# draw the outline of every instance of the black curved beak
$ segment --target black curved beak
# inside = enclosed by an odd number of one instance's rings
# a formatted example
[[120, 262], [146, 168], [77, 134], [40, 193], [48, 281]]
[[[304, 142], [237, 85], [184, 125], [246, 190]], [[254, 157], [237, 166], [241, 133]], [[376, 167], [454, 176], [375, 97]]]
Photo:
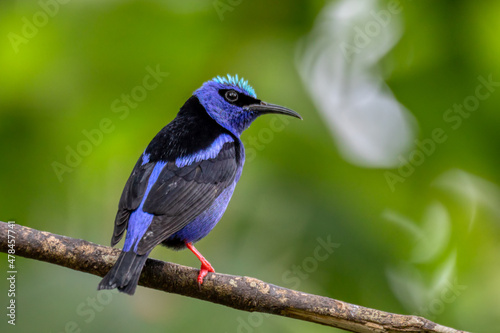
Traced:
[[260, 104], [252, 104], [245, 107], [246, 109], [251, 111], [255, 111], [261, 114], [266, 114], [270, 113], [287, 115], [290, 116], [298, 118], [302, 120], [302, 117], [296, 112], [290, 109], [277, 105], [267, 103], [262, 101]]

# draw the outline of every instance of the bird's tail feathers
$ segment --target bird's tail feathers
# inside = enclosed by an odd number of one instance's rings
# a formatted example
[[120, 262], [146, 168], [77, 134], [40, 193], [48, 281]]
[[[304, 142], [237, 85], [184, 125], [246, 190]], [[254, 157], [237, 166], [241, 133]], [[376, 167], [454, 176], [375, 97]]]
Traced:
[[123, 251], [120, 255], [115, 264], [98, 285], [98, 290], [107, 289], [112, 289], [116, 288], [121, 292], [133, 295], [137, 286], [141, 273], [143, 267], [146, 261], [148, 254], [140, 255], [137, 254], [132, 251], [127, 252]]

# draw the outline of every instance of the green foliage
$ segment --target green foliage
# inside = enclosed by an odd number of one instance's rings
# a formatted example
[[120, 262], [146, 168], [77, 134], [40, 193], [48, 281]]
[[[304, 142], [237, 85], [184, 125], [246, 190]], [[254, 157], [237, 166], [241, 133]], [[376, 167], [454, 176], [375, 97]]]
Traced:
[[[472, 2], [401, 1], [402, 38], [378, 64], [384, 79], [400, 103], [410, 111], [419, 127], [417, 138], [421, 144], [439, 127], [447, 137], [429, 153], [417, 145], [401, 156], [410, 162], [390, 169], [358, 167], [344, 160], [324, 119], [304, 87], [296, 67], [297, 42], [309, 33], [325, 3], [321, 1], [268, 2], [264, 1], [69, 1], [43, 0], [39, 2], [0, 1], [0, 141], [1, 218], [43, 230], [108, 245], [120, 192], [137, 158], [155, 134], [174, 117], [181, 105], [203, 82], [215, 76], [238, 73], [254, 87], [259, 98], [295, 109], [305, 120], [280, 122], [271, 116], [260, 119], [243, 135], [249, 157], [229, 209], [216, 229], [197, 245], [218, 272], [253, 276], [272, 283], [392, 312], [421, 314], [444, 325], [479, 332], [500, 332], [500, 269], [498, 265], [500, 226], [499, 120], [500, 90], [494, 85], [479, 90], [489, 94], [466, 117], [454, 109], [454, 104], [466, 104], [468, 96], [476, 96], [481, 80], [500, 81], [499, 3], [494, 1]], [[96, 291], [99, 278], [18, 257], [17, 330], [48, 332], [166, 332], [304, 332], [331, 332], [329, 328], [291, 320], [241, 312], [196, 300], [139, 288], [134, 297]], [[158, 248], [151, 257], [197, 267], [199, 262], [189, 253]], [[409, 154], [420, 149], [426, 156], [421, 164], [410, 161]], [[391, 189], [387, 177], [401, 177]], [[6, 281], [0, 291], [5, 299]], [[336, 245], [321, 248], [326, 241]], [[0, 327], [8, 327], [4, 317]]]

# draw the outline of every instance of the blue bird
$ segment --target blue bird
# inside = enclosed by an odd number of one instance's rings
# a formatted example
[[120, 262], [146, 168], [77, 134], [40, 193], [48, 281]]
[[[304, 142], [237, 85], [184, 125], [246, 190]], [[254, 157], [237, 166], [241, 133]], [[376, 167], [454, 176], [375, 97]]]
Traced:
[[188, 247], [202, 263], [197, 281], [201, 285], [205, 276], [214, 270], [210, 263], [192, 245], [206, 236], [220, 220], [227, 207], [241, 174], [245, 158], [245, 152], [240, 136], [258, 116], [270, 113], [287, 115], [303, 119], [294, 111], [277, 105], [269, 104], [257, 99], [254, 89], [243, 79], [228, 74], [227, 77], [217, 77], [204, 83], [183, 105], [174, 120], [167, 125], [155, 136], [139, 159], [124, 187], [114, 225], [111, 246], [116, 245], [127, 230], [123, 250], [115, 264], [99, 284], [98, 289], [115, 289], [133, 296], [145, 261], [153, 248], [160, 244], [178, 250]]

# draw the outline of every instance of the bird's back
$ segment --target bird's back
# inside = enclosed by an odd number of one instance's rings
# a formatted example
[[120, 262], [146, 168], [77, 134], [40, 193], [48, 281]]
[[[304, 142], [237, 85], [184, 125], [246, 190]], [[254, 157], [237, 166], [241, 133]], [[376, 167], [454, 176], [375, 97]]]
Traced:
[[201, 104], [196, 96], [192, 96], [186, 102], [180, 110], [175, 119], [163, 128], [153, 139], [146, 149], [145, 152], [151, 162], [162, 161], [172, 162], [181, 157], [187, 157], [207, 150], [216, 140], [222, 136], [226, 137], [228, 140], [239, 141], [234, 135], [211, 118]]

